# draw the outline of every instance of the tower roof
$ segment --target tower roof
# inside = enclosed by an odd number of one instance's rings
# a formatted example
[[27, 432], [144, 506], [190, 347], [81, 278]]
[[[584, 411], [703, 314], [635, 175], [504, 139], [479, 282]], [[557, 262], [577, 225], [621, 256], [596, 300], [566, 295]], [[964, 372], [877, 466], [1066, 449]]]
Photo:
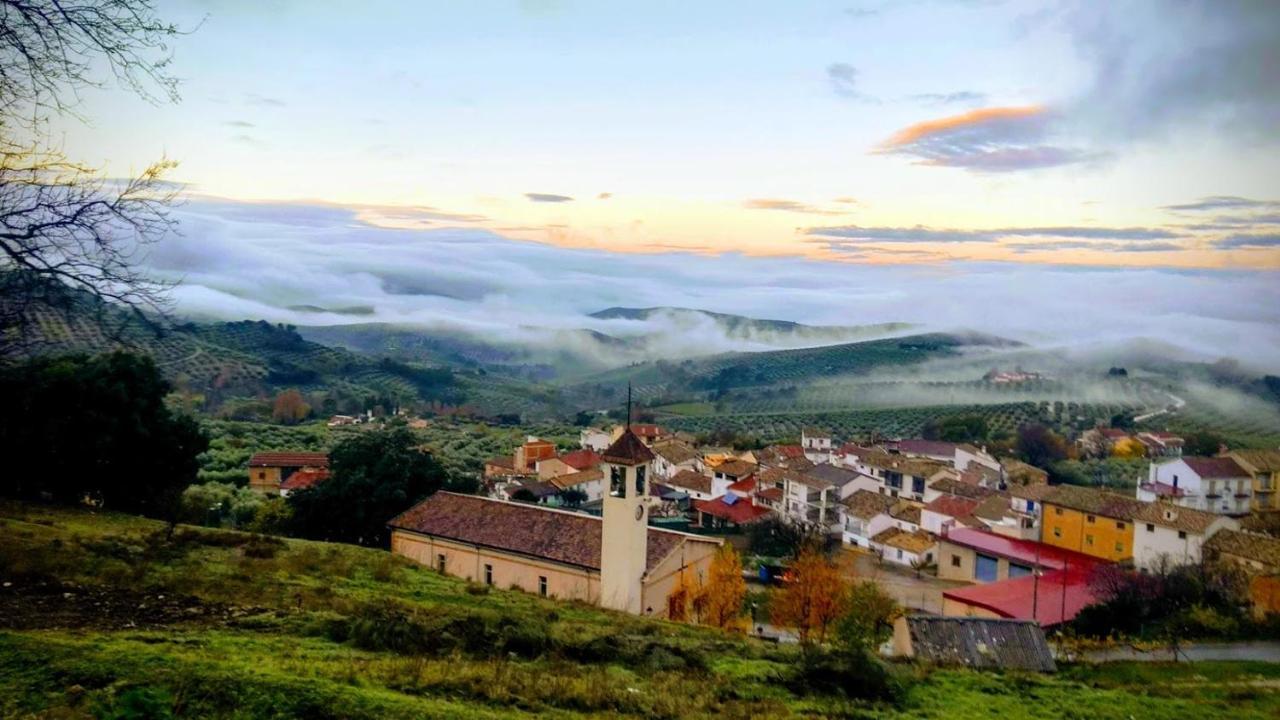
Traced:
[[653, 452], [628, 428], [600, 455], [605, 462], [626, 465], [638, 465], [654, 460]]

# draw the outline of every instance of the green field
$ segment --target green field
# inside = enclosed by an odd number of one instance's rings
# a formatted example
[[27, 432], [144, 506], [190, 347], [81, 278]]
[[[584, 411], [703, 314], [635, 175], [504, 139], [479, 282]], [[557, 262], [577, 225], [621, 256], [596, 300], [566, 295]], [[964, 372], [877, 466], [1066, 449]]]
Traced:
[[0, 505], [0, 716], [20, 718], [143, 717], [240, 718], [583, 717], [692, 718], [811, 717], [880, 718], [1271, 718], [1280, 712], [1280, 666], [1243, 663], [1206, 663], [1193, 666], [1067, 666], [1056, 676], [934, 671], [902, 664], [892, 669], [906, 689], [896, 702], [870, 703], [792, 692], [785, 681], [798, 659], [795, 648], [765, 644], [703, 628], [646, 620], [504, 590], [485, 591], [375, 550], [182, 527], [166, 542], [161, 524], [134, 517], [2, 502]]

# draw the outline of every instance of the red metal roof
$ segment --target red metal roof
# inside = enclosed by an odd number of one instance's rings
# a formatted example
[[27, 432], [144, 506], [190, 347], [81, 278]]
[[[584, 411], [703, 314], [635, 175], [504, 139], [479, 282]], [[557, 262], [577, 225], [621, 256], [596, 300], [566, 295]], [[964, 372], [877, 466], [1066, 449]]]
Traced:
[[985, 554], [1000, 556], [1023, 564], [1035, 566], [1038, 558], [1039, 566], [1057, 571], [1063, 567], [1091, 569], [1103, 561], [1085, 554], [1060, 548], [1036, 541], [1019, 539], [984, 531], [965, 528], [953, 528], [942, 538], [951, 543], [968, 547]]
[[985, 609], [1002, 617], [1039, 621], [1042, 626], [1050, 626], [1074, 619], [1081, 609], [1098, 601], [1089, 586], [1093, 566], [1077, 568], [1073, 565], [1071, 569], [1049, 571], [1037, 579], [1031, 575], [1003, 581], [943, 592], [944, 598]]
[[726, 496], [722, 496], [709, 500], [693, 500], [694, 508], [700, 512], [741, 525], [758, 520], [772, 511], [767, 507], [755, 505], [748, 499], [738, 499], [731, 503], [725, 502]]
[[330, 476], [328, 469], [320, 469], [318, 470], [300, 470], [290, 475], [288, 479], [281, 483], [280, 488], [282, 490], [290, 491], [309, 488], [326, 479]]

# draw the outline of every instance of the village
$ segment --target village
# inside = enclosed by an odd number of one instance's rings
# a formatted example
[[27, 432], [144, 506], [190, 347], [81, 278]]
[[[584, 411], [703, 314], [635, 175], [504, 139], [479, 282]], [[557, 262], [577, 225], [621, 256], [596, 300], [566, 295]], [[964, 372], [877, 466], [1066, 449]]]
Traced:
[[[754, 586], [788, 582], [787, 559], [753, 557], [751, 544], [763, 530], [783, 526], [828, 548], [850, 580], [869, 577], [921, 622], [928, 617], [1026, 621], [1048, 632], [1071, 623], [1083, 609], [1100, 601], [1096, 579], [1107, 568], [1131, 568], [1146, 574], [1211, 562], [1228, 564], [1249, 577], [1249, 600], [1257, 618], [1280, 610], [1280, 540], [1256, 530], [1279, 511], [1276, 487], [1280, 450], [1235, 450], [1212, 457], [1183, 456], [1183, 439], [1169, 433], [1096, 428], [1080, 436], [1081, 451], [1108, 452], [1117, 442], [1140, 445], [1149, 462], [1148, 475], [1131, 496], [1100, 488], [1050, 484], [1048, 472], [1011, 457], [998, 457], [973, 444], [907, 438], [863, 444], [841, 441], [820, 428], [804, 428], [799, 442], [743, 451], [697, 443], [697, 438], [650, 422], [581, 429], [578, 448], [566, 449], [536, 437], [484, 463], [482, 495], [437, 493], [390, 521], [392, 550], [445, 573], [488, 585], [519, 588], [542, 596], [585, 601], [650, 617], [674, 616], [667, 600], [685, 573], [704, 579], [718, 545], [726, 542], [750, 559], [742, 572]], [[327, 457], [318, 453], [258, 453], [251, 461], [251, 485], [262, 492], [285, 494], [327, 478]], [[755, 632], [786, 641], [788, 634], [753, 620]]]

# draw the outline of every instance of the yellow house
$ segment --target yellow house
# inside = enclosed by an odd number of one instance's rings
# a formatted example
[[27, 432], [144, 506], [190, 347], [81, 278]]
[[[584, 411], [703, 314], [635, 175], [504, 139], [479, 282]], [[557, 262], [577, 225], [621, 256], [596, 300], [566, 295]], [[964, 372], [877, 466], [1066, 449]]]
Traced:
[[1237, 450], [1226, 454], [1251, 476], [1253, 496], [1251, 502], [1251, 510], [1255, 512], [1271, 512], [1280, 511], [1280, 450], [1270, 449], [1266, 450]]
[[1134, 516], [1141, 504], [1133, 498], [1097, 489], [1066, 485], [1054, 488], [1042, 501], [1041, 541], [1049, 545], [1078, 552], [1109, 561], [1132, 560], [1134, 540]]
[[270, 495], [279, 494], [282, 484], [298, 471], [319, 471], [329, 469], [329, 460], [327, 454], [320, 452], [260, 452], [254, 454], [249, 460], [249, 485], [251, 489]]

